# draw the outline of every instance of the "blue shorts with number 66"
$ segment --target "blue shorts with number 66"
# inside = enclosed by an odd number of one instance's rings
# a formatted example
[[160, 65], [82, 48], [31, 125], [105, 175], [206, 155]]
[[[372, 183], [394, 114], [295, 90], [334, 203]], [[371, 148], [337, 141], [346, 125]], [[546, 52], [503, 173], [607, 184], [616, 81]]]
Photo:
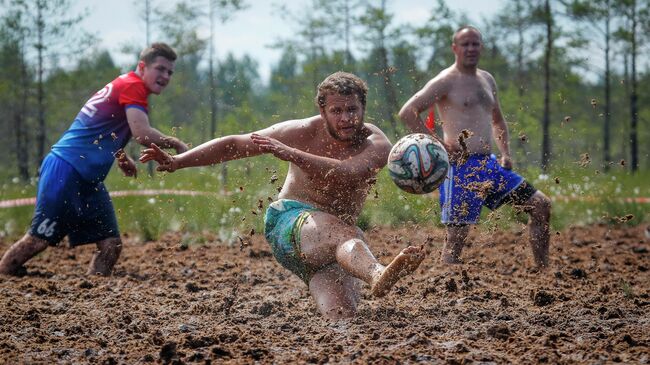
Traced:
[[75, 246], [100, 241], [107, 238], [119, 237], [119, 232], [112, 202], [103, 182], [94, 183], [86, 182], [71, 165], [50, 152], [46, 157], [41, 165], [37, 196], [36, 206], [29, 233], [34, 236], [47, 241], [52, 245], [56, 245], [68, 234], [71, 247]]

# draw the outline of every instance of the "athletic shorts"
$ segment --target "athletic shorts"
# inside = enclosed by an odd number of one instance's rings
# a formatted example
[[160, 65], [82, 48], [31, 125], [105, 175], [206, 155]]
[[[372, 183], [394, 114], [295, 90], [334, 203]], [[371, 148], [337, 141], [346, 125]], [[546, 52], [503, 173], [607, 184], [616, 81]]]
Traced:
[[107, 238], [120, 237], [113, 205], [103, 182], [93, 183], [86, 182], [69, 163], [51, 153], [46, 156], [41, 166], [38, 186], [36, 206], [29, 233], [34, 236], [47, 241], [53, 246], [57, 245], [67, 234], [71, 246], [97, 242]]
[[276, 259], [281, 265], [295, 274], [308, 284], [314, 272], [304, 261], [301, 256], [300, 239], [300, 234], [302, 227], [312, 211], [318, 210], [310, 205], [295, 200], [281, 199], [270, 204], [265, 215], [265, 237], [272, 249], [273, 254]]
[[477, 224], [483, 205], [493, 210], [506, 203], [517, 205], [524, 204], [537, 191], [532, 185], [526, 182], [523, 177], [512, 171], [501, 167], [494, 155], [471, 155], [465, 163], [461, 165], [451, 163], [445, 180], [440, 189], [440, 204], [442, 209], [441, 220], [443, 224]]

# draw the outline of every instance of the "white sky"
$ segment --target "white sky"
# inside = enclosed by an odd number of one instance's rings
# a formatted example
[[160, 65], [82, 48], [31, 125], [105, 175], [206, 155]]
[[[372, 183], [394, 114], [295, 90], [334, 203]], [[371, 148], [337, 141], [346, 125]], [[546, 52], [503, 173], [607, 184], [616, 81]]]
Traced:
[[[236, 14], [227, 24], [218, 24], [215, 29], [217, 34], [215, 43], [217, 57], [222, 58], [230, 52], [239, 57], [247, 54], [257, 61], [262, 82], [267, 82], [271, 67], [278, 62], [281, 50], [268, 48], [275, 41], [282, 38], [290, 38], [295, 29], [295, 25], [279, 16], [275, 10], [278, 4], [285, 4], [292, 12], [311, 2], [307, 0], [247, 0], [249, 8]], [[145, 26], [137, 9], [144, 7], [144, 1], [131, 0], [80, 0], [77, 6], [79, 10], [86, 8], [90, 13], [81, 24], [83, 28], [97, 37], [102, 48], [108, 49], [114, 59], [119, 65], [127, 67], [133, 56], [121, 54], [120, 49], [126, 44], [145, 45]], [[437, 0], [389, 0], [389, 10], [395, 15], [394, 24], [408, 23], [421, 26], [430, 15], [430, 11], [436, 4]], [[478, 22], [482, 16], [491, 17], [503, 4], [505, 0], [447, 0], [448, 7], [457, 12], [466, 11], [470, 19]], [[169, 8], [176, 1], [164, 0], [151, 0], [154, 5]], [[157, 32], [153, 28], [152, 41], [159, 40], [154, 37]], [[202, 33], [208, 35], [207, 20], [205, 29]], [[206, 0], [194, 0], [202, 3]]]

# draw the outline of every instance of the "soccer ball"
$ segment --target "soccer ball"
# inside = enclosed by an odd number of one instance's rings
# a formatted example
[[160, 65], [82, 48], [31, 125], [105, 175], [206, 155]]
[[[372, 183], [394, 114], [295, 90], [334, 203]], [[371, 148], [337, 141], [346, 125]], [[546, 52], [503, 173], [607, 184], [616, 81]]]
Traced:
[[442, 145], [431, 136], [426, 134], [417, 133], [405, 136], [396, 143], [391, 150], [388, 160], [388, 167], [389, 173], [393, 181], [398, 187], [407, 192], [415, 194], [425, 194], [434, 191], [445, 179], [449, 166], [449, 160], [447, 152]]

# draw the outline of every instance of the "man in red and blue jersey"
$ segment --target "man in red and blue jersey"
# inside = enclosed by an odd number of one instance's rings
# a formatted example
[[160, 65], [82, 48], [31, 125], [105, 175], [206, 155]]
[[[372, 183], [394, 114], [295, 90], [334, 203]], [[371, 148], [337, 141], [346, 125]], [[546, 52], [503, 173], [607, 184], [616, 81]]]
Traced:
[[115, 159], [125, 176], [135, 176], [137, 172], [136, 163], [122, 150], [132, 136], [142, 145], [149, 146], [153, 143], [162, 148], [173, 148], [178, 153], [187, 151], [187, 145], [175, 137], [168, 136], [151, 127], [148, 116], [148, 95], [161, 93], [168, 84], [174, 71], [176, 54], [172, 48], [163, 43], [155, 43], [142, 51], [136, 70], [120, 76], [108, 84], [87, 101], [63, 136], [55, 143], [41, 164], [36, 206], [30, 229], [26, 235], [8, 249], [0, 261], [0, 274], [16, 275], [25, 271], [23, 264], [49, 246], [56, 246], [67, 235], [72, 247], [95, 242], [98, 248], [91, 261], [88, 274], [110, 275], [121, 251], [122, 245], [114, 209], [108, 192], [103, 183]]

